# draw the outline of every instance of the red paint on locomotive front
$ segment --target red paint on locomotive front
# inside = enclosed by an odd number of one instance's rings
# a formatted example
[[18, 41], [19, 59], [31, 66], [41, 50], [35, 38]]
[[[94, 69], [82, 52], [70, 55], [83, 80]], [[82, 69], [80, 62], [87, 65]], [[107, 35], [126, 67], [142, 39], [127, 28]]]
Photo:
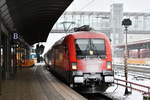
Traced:
[[[101, 63], [98, 70], [96, 71], [98, 72], [102, 72], [104, 70], [112, 70], [112, 67], [111, 69], [107, 69], [106, 66], [106, 62], [110, 61], [111, 62], [112, 62], [112, 58], [111, 54], [112, 56], [111, 52], [111, 48], [109, 40], [105, 34], [100, 34], [92, 32], [79, 32], [81, 33], [73, 34], [69, 35], [67, 38], [67, 42], [69, 54], [69, 57], [70, 63], [75, 62], [77, 63], [77, 68], [79, 69], [76, 69], [84, 72], [88, 72], [91, 70], [86, 70], [86, 66], [87, 68], [88, 66], [85, 60], [79, 59], [77, 59], [76, 55], [75, 40], [79, 38], [88, 38], [86, 39], [91, 38], [98, 38], [98, 39], [100, 38], [105, 40], [106, 52], [106, 58], [104, 59], [99, 59], [100, 63]], [[68, 68], [68, 70], [70, 69], [71, 71], [71, 68]], [[96, 64], [95, 66], [97, 66]]]

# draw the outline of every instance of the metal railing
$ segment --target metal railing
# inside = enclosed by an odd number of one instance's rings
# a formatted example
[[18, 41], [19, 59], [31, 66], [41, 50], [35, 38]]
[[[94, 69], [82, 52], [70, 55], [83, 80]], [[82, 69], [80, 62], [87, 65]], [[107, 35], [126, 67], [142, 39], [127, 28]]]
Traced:
[[[132, 89], [143, 93], [144, 94], [148, 94], [150, 98], [150, 86], [147, 86], [139, 84], [132, 82], [120, 79], [115, 78], [114, 80], [117, 81], [113, 83], [115, 83], [116, 84], [124, 87], [129, 88], [132, 90]], [[136, 86], [141, 87], [147, 89], [147, 91], [133, 87], [133, 85]], [[130, 86], [126, 85], [125, 85], [117, 82], [123, 82], [126, 83], [130, 84], [128, 85]]]

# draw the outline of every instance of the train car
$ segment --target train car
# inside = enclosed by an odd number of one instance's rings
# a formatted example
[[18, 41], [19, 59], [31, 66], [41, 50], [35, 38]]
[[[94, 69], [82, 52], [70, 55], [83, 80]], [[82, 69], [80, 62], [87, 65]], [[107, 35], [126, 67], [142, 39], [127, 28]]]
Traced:
[[[150, 49], [140, 49], [139, 51], [136, 49], [132, 49], [134, 50], [129, 50], [129, 52], [127, 62], [129, 65], [139, 65], [144, 66], [142, 65], [146, 66], [149, 66], [150, 64]], [[113, 62], [114, 60], [114, 64], [122, 64], [123, 66], [124, 62], [124, 58], [123, 54], [125, 54], [123, 52], [125, 51], [121, 50], [116, 52], [119, 54], [115, 57], [114, 58]]]
[[34, 66], [37, 61], [36, 53], [32, 53], [31, 51], [27, 51], [26, 49], [22, 48], [18, 48], [16, 54], [16, 59], [17, 61], [16, 62], [18, 67], [30, 67]]
[[36, 54], [30, 54], [27, 56], [23, 57], [22, 61], [21, 62], [21, 66], [24, 67], [33, 67], [37, 61]]
[[[144, 65], [149, 66], [150, 64], [149, 60], [150, 62], [150, 49], [141, 49], [138, 53], [138, 50], [134, 50], [134, 52], [131, 52], [129, 55], [128, 65], [129, 64], [140, 65]], [[137, 55], [135, 56], [132, 55]]]
[[56, 42], [50, 50], [45, 54], [45, 59], [46, 63], [50, 66], [47, 68], [56, 73], [64, 79], [70, 86], [71, 87], [86, 87], [94, 89], [100, 89], [100, 91], [104, 91], [113, 83], [114, 79], [113, 75], [114, 75], [112, 67], [112, 57], [110, 41], [106, 35], [102, 33], [98, 33], [85, 31], [80, 31], [82, 32], [77, 32], [73, 34], [68, 35]]

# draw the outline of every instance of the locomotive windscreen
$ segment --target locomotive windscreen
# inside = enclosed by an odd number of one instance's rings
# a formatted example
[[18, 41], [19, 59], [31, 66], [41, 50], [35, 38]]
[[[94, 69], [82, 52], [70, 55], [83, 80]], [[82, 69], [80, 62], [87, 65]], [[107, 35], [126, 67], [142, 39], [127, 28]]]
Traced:
[[105, 47], [105, 43], [103, 39], [77, 39], [76, 42], [76, 51], [77, 57], [83, 57], [87, 56], [85, 57], [91, 56], [95, 56], [103, 58], [105, 58], [106, 52]]

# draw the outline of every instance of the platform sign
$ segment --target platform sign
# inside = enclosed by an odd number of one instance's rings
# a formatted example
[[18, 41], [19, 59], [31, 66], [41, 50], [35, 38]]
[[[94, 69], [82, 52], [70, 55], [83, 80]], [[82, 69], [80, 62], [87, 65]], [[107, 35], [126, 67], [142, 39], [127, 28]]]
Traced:
[[13, 39], [16, 40], [19, 38], [19, 34], [17, 33], [13, 33]]

